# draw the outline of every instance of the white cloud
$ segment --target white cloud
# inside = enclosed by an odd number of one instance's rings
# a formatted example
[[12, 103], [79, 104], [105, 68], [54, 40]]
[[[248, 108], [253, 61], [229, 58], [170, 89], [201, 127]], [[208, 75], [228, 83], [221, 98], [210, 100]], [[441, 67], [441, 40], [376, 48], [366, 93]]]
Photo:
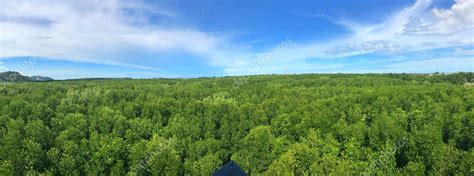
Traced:
[[470, 0], [457, 0], [455, 4], [449, 9], [433, 8], [428, 16], [422, 19], [412, 19], [406, 26], [405, 30], [408, 34], [427, 35], [431, 35], [450, 34], [458, 32], [465, 30], [471, 30], [471, 33], [474, 26], [474, 1]]
[[[207, 54], [217, 50], [226, 37], [207, 33], [187, 27], [178, 27], [172, 28], [148, 22], [146, 13], [158, 14], [163, 18], [172, 18], [178, 14], [168, 10], [148, 4], [139, 3], [134, 1], [98, 0], [76, 1], [38, 1], [28, 0], [18, 1], [0, 0], [2, 7], [0, 11], [0, 57], [29, 56], [37, 56], [71, 60], [123, 65], [136, 65], [135, 61], [120, 57], [125, 53], [137, 50], [155, 53], [162, 53], [176, 50], [198, 54]], [[137, 67], [144, 67], [138, 64]]]
[[[269, 65], [281, 65], [295, 63], [301, 63], [301, 65], [292, 68], [295, 73], [308, 65], [303, 61], [310, 58], [330, 59], [354, 56], [363, 54], [376, 53], [391, 55], [396, 55], [416, 51], [431, 50], [443, 48], [468, 47], [474, 45], [474, 27], [473, 23], [474, 13], [474, 1], [470, 0], [458, 0], [448, 9], [443, 9], [435, 7], [431, 7], [432, 3], [431, 0], [417, 0], [416, 3], [395, 13], [380, 24], [360, 24], [352, 21], [344, 20], [335, 20], [334, 22], [343, 26], [352, 31], [352, 35], [346, 38], [323, 42], [297, 43], [292, 47], [286, 50], [273, 58]], [[246, 65], [234, 65], [228, 67], [228, 74], [238, 74], [245, 73], [246, 70], [256, 64], [256, 57], [246, 58]], [[454, 62], [450, 64], [456, 70], [453, 64], [457, 64], [460, 68], [462, 63], [457, 60], [450, 60]], [[274, 74], [280, 70], [273, 70]], [[277, 67], [267, 66], [270, 68], [279, 68]]]
[[467, 49], [459, 48], [455, 48], [454, 50], [454, 54], [460, 55], [463, 56], [474, 56], [474, 49]]
[[[133, 1], [106, 0], [64, 1], [22, 0], [18, 1], [0, 0], [0, 57], [25, 56], [38, 56], [77, 61], [82, 61], [134, 67], [152, 70], [157, 70], [132, 59], [122, 57], [123, 54], [146, 51], [151, 53], [186, 52], [199, 55], [209, 59], [209, 64], [224, 68], [226, 74], [233, 75], [246, 74], [258, 66], [260, 53], [250, 52], [248, 48], [239, 44], [233, 44], [227, 35], [204, 32], [190, 27], [171, 27], [150, 23], [147, 18], [150, 13], [166, 18], [174, 18], [180, 14], [158, 6], [154, 6]], [[370, 53], [397, 54], [408, 52], [452, 47], [457, 48], [463, 48], [474, 45], [473, 29], [474, 1], [470, 0], [457, 0], [450, 8], [444, 9], [431, 6], [431, 0], [417, 0], [416, 3], [395, 13], [379, 24], [361, 24], [347, 20], [335, 20], [335, 22], [352, 31], [350, 36], [329, 41], [301, 43], [294, 41], [290, 47], [283, 49], [268, 60], [268, 64], [261, 66], [260, 71], [264, 73], [279, 73], [283, 72], [294, 73], [317, 71], [323, 72], [342, 69], [344, 65], [340, 64], [309, 64], [304, 61], [309, 58], [332, 59]], [[472, 56], [472, 52], [459, 51], [465, 54]], [[456, 64], [460, 64], [458, 60], [451, 60]]]

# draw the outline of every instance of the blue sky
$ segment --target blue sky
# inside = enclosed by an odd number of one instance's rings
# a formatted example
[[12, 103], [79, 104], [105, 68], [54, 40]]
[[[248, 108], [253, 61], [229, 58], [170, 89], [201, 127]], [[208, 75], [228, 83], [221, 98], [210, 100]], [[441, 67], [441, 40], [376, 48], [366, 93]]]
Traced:
[[126, 77], [141, 78], [223, 76], [235, 75], [304, 73], [372, 73], [403, 72], [416, 73], [474, 71], [474, 0], [367, 0], [353, 1], [349, 0], [291, 1], [238, 1], [184, 0], [180, 1], [90, 0], [79, 1], [27, 0], [12, 1], [0, 0], [0, 71], [15, 70], [27, 75], [43, 75], [59, 79], [93, 77]]

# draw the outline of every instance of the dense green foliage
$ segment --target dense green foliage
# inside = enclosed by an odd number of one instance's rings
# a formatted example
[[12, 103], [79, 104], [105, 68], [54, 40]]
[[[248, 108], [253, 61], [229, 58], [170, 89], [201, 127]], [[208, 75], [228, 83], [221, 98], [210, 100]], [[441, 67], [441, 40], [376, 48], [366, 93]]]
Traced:
[[35, 83], [31, 82], [8, 84], [0, 89], [0, 174], [15, 175], [44, 173], [54, 175], [209, 175], [227, 161], [234, 160], [249, 174], [280, 175], [334, 174], [338, 175], [357, 174], [405, 174], [473, 175], [474, 149], [474, 87], [464, 83], [474, 78], [472, 72], [447, 75], [376, 74], [356, 75], [279, 75], [246, 77], [247, 82], [235, 86], [236, 77], [215, 78], [132, 80], [84, 80]]

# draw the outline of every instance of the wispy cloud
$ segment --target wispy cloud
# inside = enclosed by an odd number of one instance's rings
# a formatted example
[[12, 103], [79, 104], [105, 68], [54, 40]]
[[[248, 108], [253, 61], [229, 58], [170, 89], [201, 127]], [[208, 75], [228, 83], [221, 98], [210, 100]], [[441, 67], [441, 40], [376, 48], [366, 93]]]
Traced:
[[[145, 70], [164, 72], [164, 68], [157, 68], [143, 60], [148, 59], [152, 62], [170, 53], [184, 53], [204, 58], [208, 65], [223, 68], [226, 75], [240, 75], [248, 73], [259, 63], [259, 56], [273, 49], [256, 53], [252, 49], [253, 42], [245, 44], [233, 42], [234, 36], [228, 33], [204, 31], [192, 26], [180, 25], [169, 25], [158, 20], [150, 20], [151, 17], [165, 20], [172, 20], [180, 17], [180, 12], [171, 10], [159, 4], [128, 0], [124, 1], [111, 0], [61, 1], [24, 0], [16, 1], [0, 0], [1, 7], [0, 16], [0, 57], [32, 56], [79, 62], [88, 62], [137, 68]], [[292, 42], [291, 47], [285, 48], [273, 56], [270, 62], [260, 69], [262, 73], [334, 72], [348, 69], [349, 63], [307, 63], [307, 59], [331, 60], [347, 58], [374, 53], [391, 56], [402, 55], [409, 52], [426, 51], [444, 48], [454, 48], [453, 56], [445, 55], [436, 58], [425, 58], [427, 64], [437, 61], [441, 63], [450, 57], [451, 67], [456, 71], [456, 66], [472, 60], [474, 56], [470, 47], [474, 45], [474, 0], [456, 0], [450, 8], [433, 7], [431, 0], [417, 0], [414, 4], [399, 10], [380, 23], [374, 24], [364, 24], [349, 20], [326, 16], [320, 13], [295, 13], [301, 17], [318, 18], [331, 21], [350, 31], [350, 35], [346, 35], [327, 41], [302, 42], [289, 38]], [[389, 70], [401, 70], [393, 67], [406, 67], [401, 62], [414, 65], [423, 61], [397, 61], [393, 59], [384, 66]], [[458, 57], [459, 53], [463, 53], [463, 57]], [[459, 61], [454, 58], [464, 58]]]
[[[313, 65], [301, 61], [311, 58], [329, 59], [346, 58], [353, 56], [376, 53], [394, 56], [409, 52], [447, 48], [466, 47], [473, 46], [474, 42], [474, 27], [473, 23], [474, 11], [474, 1], [466, 0], [458, 0], [453, 4], [451, 8], [443, 9], [432, 6], [431, 0], [418, 0], [412, 6], [404, 8], [390, 16], [381, 23], [377, 24], [360, 24], [349, 20], [328, 18], [341, 25], [353, 32], [350, 36], [345, 38], [322, 42], [296, 43], [296, 46], [283, 52], [273, 60], [272, 64], [275, 64], [274, 70], [268, 70], [272, 73], [279, 73], [283, 71], [278, 69], [278, 65], [294, 65], [292, 72], [297, 72]], [[406, 64], [394, 64], [389, 66], [394, 67], [401, 67], [411, 65], [434, 64], [434, 62], [444, 63], [448, 61], [452, 63], [448, 65], [455, 71], [457, 66], [466, 69], [462, 65], [469, 61], [474, 62], [473, 56], [471, 52], [471, 58], [466, 58], [459, 60], [452, 58], [448, 59], [433, 59], [426, 61], [407, 62]], [[237, 65], [226, 70], [231, 74], [239, 74], [246, 71], [247, 65]], [[314, 65], [313, 71], [317, 71], [324, 67], [324, 65]], [[248, 57], [247, 62], [251, 65], [253, 59]], [[403, 71], [403, 69], [390, 69], [393, 71]], [[304, 63], [295, 67], [294, 63]], [[471, 65], [470, 69], [474, 70]]]
[[200, 31], [186, 26], [179, 27], [153, 23], [148, 20], [150, 16], [148, 13], [158, 14], [159, 18], [172, 18], [178, 14], [152, 4], [146, 4], [134, 1], [97, 0], [79, 1], [34, 1], [30, 0], [16, 1], [0, 0], [3, 7], [0, 13], [0, 44], [0, 57], [31, 56], [36, 56], [76, 61], [94, 62], [121, 65], [126, 65], [145, 68], [144, 65], [137, 64], [136, 59], [124, 58], [123, 54], [134, 53], [139, 57], [141, 52], [162, 53], [176, 51], [204, 54], [218, 49], [225, 37]]

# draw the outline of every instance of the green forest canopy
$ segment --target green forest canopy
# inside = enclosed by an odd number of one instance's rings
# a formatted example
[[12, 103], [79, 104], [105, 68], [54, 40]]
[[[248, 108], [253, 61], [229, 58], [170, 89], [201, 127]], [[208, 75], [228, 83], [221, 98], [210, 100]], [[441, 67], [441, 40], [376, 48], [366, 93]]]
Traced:
[[468, 82], [474, 78], [474, 73], [459, 73], [450, 75], [384, 74], [265, 75], [245, 77], [245, 82], [234, 84], [239, 77], [180, 79], [120, 80], [87, 80], [17, 83], [0, 86], [0, 172], [9, 175], [39, 174], [60, 175], [209, 175], [231, 159], [235, 161], [250, 175], [367, 174], [432, 174], [449, 175], [454, 174], [473, 175], [474, 149], [474, 89]]

